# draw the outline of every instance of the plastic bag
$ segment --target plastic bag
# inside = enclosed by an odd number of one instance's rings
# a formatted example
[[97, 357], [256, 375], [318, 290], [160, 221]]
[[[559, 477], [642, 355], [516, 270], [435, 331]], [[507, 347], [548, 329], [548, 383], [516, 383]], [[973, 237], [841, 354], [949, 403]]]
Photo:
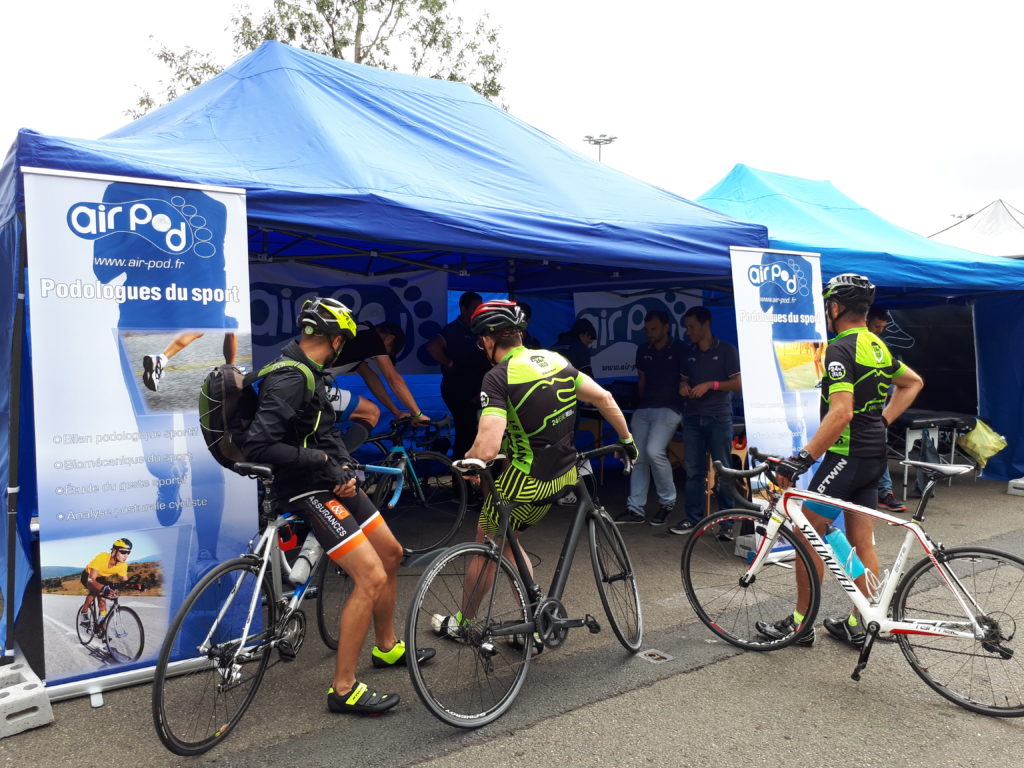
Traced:
[[987, 460], [1007, 446], [1007, 442], [1005, 438], [994, 431], [979, 419], [974, 429], [958, 438], [957, 445], [968, 455], [976, 460], [981, 468], [985, 467]]

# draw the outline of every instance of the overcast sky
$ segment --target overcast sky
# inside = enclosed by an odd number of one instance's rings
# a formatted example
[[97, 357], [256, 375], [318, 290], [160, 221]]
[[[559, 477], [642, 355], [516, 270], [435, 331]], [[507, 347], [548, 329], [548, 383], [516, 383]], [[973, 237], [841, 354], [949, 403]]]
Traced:
[[[1021, 139], [1019, 8], [1015, 3], [897, 0], [857, 2], [633, 0], [453, 0], [468, 19], [486, 9], [500, 27], [505, 59], [503, 100], [513, 114], [582, 153], [596, 158], [596, 149], [582, 142], [583, 135], [605, 133], [619, 138], [602, 152], [606, 164], [692, 199], [706, 191], [739, 162], [766, 170], [831, 181], [855, 200], [897, 224], [927, 235], [954, 222], [952, 214], [972, 213], [999, 197], [1024, 210], [1024, 143]], [[168, 4], [137, 0], [53, 1], [7, 3], [0, 61], [5, 77], [0, 123], [0, 142], [6, 149], [20, 126], [56, 135], [95, 138], [129, 121], [123, 112], [134, 103], [142, 86], [153, 87], [165, 74], [151, 53], [158, 42], [213, 51], [224, 65], [233, 59], [227, 25], [236, 3], [220, 0], [181, 0]], [[270, 0], [253, 0], [251, 8], [267, 8]]]

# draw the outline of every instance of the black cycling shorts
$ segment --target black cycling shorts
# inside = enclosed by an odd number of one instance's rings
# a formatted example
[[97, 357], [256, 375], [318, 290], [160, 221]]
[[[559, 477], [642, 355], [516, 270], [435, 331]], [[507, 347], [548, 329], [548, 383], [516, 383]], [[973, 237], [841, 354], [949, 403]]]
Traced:
[[[877, 500], [877, 486], [886, 465], [886, 459], [844, 456], [827, 451], [810, 483], [808, 490], [830, 496], [871, 509], [875, 508]], [[803, 508], [830, 521], [836, 518], [841, 509], [835, 506], [813, 501], [805, 501]]]
[[328, 555], [336, 561], [365, 541], [368, 534], [384, 523], [384, 518], [361, 489], [352, 497], [340, 499], [329, 490], [309, 492], [289, 499], [285, 509], [299, 516], [308, 526]]

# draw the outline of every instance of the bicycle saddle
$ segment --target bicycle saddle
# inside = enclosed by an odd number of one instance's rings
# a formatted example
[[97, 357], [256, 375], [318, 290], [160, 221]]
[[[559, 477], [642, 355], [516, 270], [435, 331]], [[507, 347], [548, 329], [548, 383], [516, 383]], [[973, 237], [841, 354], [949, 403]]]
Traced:
[[253, 477], [260, 477], [269, 479], [273, 477], [273, 471], [271, 467], [267, 465], [247, 462], [239, 462], [234, 464], [234, 468], [237, 473]]
[[915, 467], [930, 472], [948, 477], [956, 476], [965, 473], [974, 469], [972, 465], [952, 464], [937, 464], [912, 460], [903, 460], [900, 464]]

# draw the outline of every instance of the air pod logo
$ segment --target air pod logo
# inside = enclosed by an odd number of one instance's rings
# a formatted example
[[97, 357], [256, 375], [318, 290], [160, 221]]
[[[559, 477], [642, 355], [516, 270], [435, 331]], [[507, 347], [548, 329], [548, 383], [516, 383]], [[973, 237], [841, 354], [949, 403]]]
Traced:
[[808, 281], [803, 269], [794, 260], [790, 259], [784, 262], [778, 261], [773, 263], [751, 265], [748, 270], [748, 279], [752, 285], [760, 287], [770, 284], [777, 286], [792, 296], [800, 295], [805, 297], [808, 293]]
[[191, 253], [201, 258], [210, 258], [216, 254], [212, 231], [208, 228], [206, 219], [183, 196], [175, 196], [169, 201], [153, 198], [112, 203], [78, 202], [67, 211], [68, 228], [79, 237], [92, 241], [120, 234], [138, 235], [160, 250], [173, 255]]

